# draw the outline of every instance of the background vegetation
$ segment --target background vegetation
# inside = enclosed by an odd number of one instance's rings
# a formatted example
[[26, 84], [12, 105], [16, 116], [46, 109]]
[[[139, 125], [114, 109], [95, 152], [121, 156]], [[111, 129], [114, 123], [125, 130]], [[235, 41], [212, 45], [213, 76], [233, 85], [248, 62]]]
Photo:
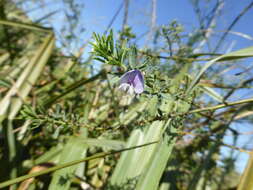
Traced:
[[[141, 37], [136, 36], [128, 24], [128, 7], [133, 1], [125, 0], [112, 19], [104, 33], [94, 33], [92, 37], [85, 42], [79, 40], [78, 35], [85, 30], [80, 24], [80, 16], [84, 3], [80, 1], [61, 0], [68, 21], [60, 28], [49, 28], [49, 20], [58, 11], [54, 10], [49, 14], [44, 15], [40, 12], [41, 1], [20, 0], [16, 1], [8, 1], [0, 0], [0, 113], [0, 147], [1, 179], [0, 188], [25, 190], [40, 189], [73, 189], [144, 190], [205, 189], [226, 190], [233, 189], [248, 190], [252, 189], [253, 157], [250, 148], [242, 146], [238, 147], [238, 138], [244, 133], [232, 127], [234, 123], [243, 122], [252, 125], [252, 77], [249, 57], [253, 57], [253, 46], [223, 54], [218, 50], [237, 22], [252, 8], [253, 2], [246, 6], [224, 31], [217, 41], [210, 40], [225, 2], [221, 0], [204, 2], [192, 1], [193, 7], [200, 19], [200, 27], [189, 34], [185, 33], [183, 25], [174, 20], [163, 26], [156, 26], [156, 0], [152, 0], [152, 5], [150, 30]], [[120, 76], [131, 69], [139, 69], [144, 74], [145, 90], [141, 95], [129, 95], [118, 90]], [[240, 153], [251, 155], [243, 176], [234, 167]], [[24, 7], [30, 3], [38, 3], [38, 14], [42, 16], [37, 21], [28, 17], [28, 11]], [[110, 29], [121, 8], [124, 12], [122, 28], [119, 32]], [[230, 145], [223, 142], [225, 135], [230, 135], [232, 139]], [[147, 37], [147, 43], [143, 45], [138, 44], [137, 39]], [[229, 153], [224, 156], [221, 150], [224, 146], [229, 148]], [[250, 95], [245, 98], [234, 98], [240, 97], [242, 90]], [[252, 40], [250, 36], [240, 33], [235, 34]], [[90, 53], [83, 51], [88, 45]], [[47, 4], [42, 6], [53, 6]]]

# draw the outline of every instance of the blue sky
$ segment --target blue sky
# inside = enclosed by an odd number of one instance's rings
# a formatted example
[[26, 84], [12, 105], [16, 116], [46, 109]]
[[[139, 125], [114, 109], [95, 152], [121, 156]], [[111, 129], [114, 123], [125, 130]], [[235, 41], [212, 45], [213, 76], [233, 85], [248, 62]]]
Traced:
[[[84, 6], [81, 10], [81, 18], [79, 26], [85, 28], [85, 31], [78, 33], [78, 44], [81, 45], [91, 39], [92, 32], [103, 33], [108, 25], [114, 14], [121, 4], [123, 0], [79, 0]], [[174, 20], [176, 20], [184, 26], [186, 35], [188, 34], [198, 27], [199, 29], [199, 23], [190, 0], [157, 0], [157, 25], [165, 25]], [[138, 36], [148, 31], [150, 24], [151, 4], [151, 0], [130, 0], [129, 16], [128, 23], [133, 29], [133, 30]], [[217, 26], [215, 30], [217, 31], [212, 39], [212, 44], [217, 43], [218, 37], [222, 35], [224, 31], [235, 18], [252, 0], [224, 0], [224, 8], [217, 21]], [[40, 2], [44, 2], [46, 6], [35, 11], [32, 11], [28, 14], [35, 20], [48, 13], [55, 10], [60, 10], [50, 18], [49, 25], [53, 26], [57, 33], [60, 33], [60, 30], [66, 22], [63, 12], [63, 8], [61, 0], [55, 0], [53, 4], [51, 0], [45, 0], [43, 1], [36, 1], [36, 3]], [[229, 48], [231, 51], [250, 46], [252, 46], [253, 41], [234, 34], [229, 34], [226, 39], [225, 42], [220, 49], [220, 52], [226, 52]], [[243, 16], [233, 29], [233, 31], [253, 36], [253, 29], [252, 25], [253, 19], [253, 8]], [[253, 127], [247, 123], [237, 123], [232, 126], [241, 132], [245, 132], [253, 130]], [[237, 166], [238, 171], [243, 171], [248, 157], [246, 154], [242, 153], [238, 159]], [[119, 15], [111, 27], [116, 31], [120, 30], [122, 26], [123, 14], [123, 8]], [[253, 136], [245, 135], [240, 137], [238, 146], [242, 146]], [[224, 140], [226, 143], [231, 144], [232, 140], [232, 136], [228, 134]], [[25, 4], [24, 9], [29, 10], [33, 8], [34, 4]], [[224, 147], [222, 150], [223, 154], [227, 154], [230, 149]], [[245, 66], [250, 66], [252, 60], [245, 61]], [[138, 43], [143, 44], [145, 43], [145, 37]], [[72, 46], [71, 52], [74, 52], [78, 49]], [[242, 92], [238, 97], [242, 96], [244, 92]], [[249, 148], [253, 147], [252, 143]]]
[[[118, 8], [122, 4], [122, 0], [75, 0], [82, 3], [84, 6], [81, 10], [81, 21], [80, 26], [85, 27], [86, 31], [79, 34], [80, 41], [87, 41], [91, 36], [92, 32], [103, 33]], [[184, 27], [186, 32], [190, 32], [199, 27], [199, 23], [191, 2], [191, 0], [157, 0], [157, 25], [163, 25], [167, 24], [173, 20], [179, 21]], [[128, 23], [133, 29], [137, 36], [149, 30], [151, 9], [151, 0], [130, 0], [129, 19]], [[245, 0], [241, 1], [235, 0], [225, 0], [224, 7], [221, 15], [218, 19], [218, 23], [215, 34], [220, 36], [232, 21], [243, 9], [247, 5], [252, 1], [250, 0]], [[59, 10], [56, 14], [52, 16], [50, 25], [53, 25], [56, 30], [63, 27], [66, 21], [63, 11], [61, 0], [54, 0], [54, 4], [49, 0], [45, 0], [41, 1], [37, 0], [35, 4], [39, 3], [47, 5], [43, 8], [29, 13], [34, 18], [39, 18], [43, 15], [55, 10]], [[248, 35], [253, 36], [253, 28], [249, 26], [253, 19], [252, 11], [250, 11], [243, 16], [233, 29], [233, 31], [240, 32]], [[227, 42], [231, 42], [234, 41], [234, 50], [252, 45], [252, 41], [244, 39], [236, 35], [228, 35]], [[123, 10], [122, 10], [112, 26], [116, 31], [120, 30], [122, 25]], [[32, 4], [28, 4], [24, 7], [28, 10], [32, 9]], [[230, 43], [226, 43], [221, 50], [225, 50]], [[43, 14], [38, 14], [39, 11]]]

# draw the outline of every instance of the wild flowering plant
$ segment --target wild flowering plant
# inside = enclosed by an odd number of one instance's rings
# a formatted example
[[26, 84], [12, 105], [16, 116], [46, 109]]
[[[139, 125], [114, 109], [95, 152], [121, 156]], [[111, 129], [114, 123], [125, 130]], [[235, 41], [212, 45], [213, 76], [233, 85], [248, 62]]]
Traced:
[[[228, 127], [227, 123], [234, 117], [234, 107], [228, 108], [224, 117], [219, 114], [213, 115], [215, 110], [226, 106], [252, 102], [253, 99], [209, 107], [215, 101], [225, 102], [216, 93], [199, 82], [204, 72], [216, 61], [225, 61], [233, 58], [253, 56], [251, 48], [219, 57], [207, 63], [193, 79], [188, 73], [195, 70], [191, 68], [195, 61], [195, 55], [179, 43], [179, 35], [180, 29], [174, 25], [172, 27], [164, 28], [162, 33], [168, 43], [164, 45], [179, 48], [171, 53], [170, 57], [159, 56], [158, 51], [148, 51], [138, 50], [130, 44], [126, 45], [123, 41], [114, 42], [112, 32], [107, 36], [94, 34], [93, 58], [104, 63], [100, 72], [89, 78], [89, 67], [85, 67], [81, 64], [76, 64], [63, 75], [59, 76], [55, 73], [62, 72], [62, 67], [58, 67], [59, 63], [69, 62], [69, 59], [52, 54], [53, 58], [38, 83], [43, 85], [34, 86], [35, 96], [27, 96], [31, 103], [35, 102], [40, 106], [32, 107], [24, 107], [14, 124], [11, 120], [1, 124], [8, 130], [3, 139], [7, 139], [10, 147], [1, 147], [0, 156], [1, 163], [5, 163], [5, 150], [10, 150], [10, 158], [7, 169], [11, 168], [10, 174], [16, 171], [18, 165], [14, 164], [16, 157], [20, 159], [18, 163], [28, 163], [22, 171], [42, 163], [52, 163], [57, 165], [56, 169], [48, 168], [48, 172], [57, 171], [53, 174], [49, 188], [46, 182], [42, 188], [51, 190], [60, 189], [72, 189], [72, 182], [83, 185], [85, 181], [79, 179], [84, 179], [96, 189], [129, 189], [144, 190], [162, 189], [157, 186], [168, 186], [169, 175], [174, 177], [169, 183], [178, 189], [197, 189], [200, 183], [202, 189], [203, 176], [208, 176], [208, 182], [212, 183], [210, 175], [215, 183], [221, 178], [220, 169], [215, 166], [216, 160], [214, 160], [221, 144], [221, 138]], [[9, 102], [13, 102], [9, 110], [20, 105], [7, 92], [7, 87], [1, 87], [3, 93], [8, 101], [0, 101], [1, 107], [9, 107]], [[50, 49], [50, 35], [41, 46], [46, 50], [40, 57], [44, 57]], [[25, 156], [16, 154], [14, 144], [22, 145], [22, 151], [27, 152]], [[184, 134], [194, 135], [193, 140], [186, 144], [181, 139]], [[204, 93], [214, 99], [204, 103], [200, 98]], [[113, 150], [110, 155], [106, 153], [101, 156], [93, 156], [94, 154], [108, 151]], [[23, 181], [12, 176], [14, 180], [7, 183], [12, 184]], [[123, 105], [123, 100], [128, 98], [132, 101]], [[15, 137], [18, 131], [18, 141], [11, 142]], [[0, 188], [8, 186], [5, 182], [0, 184]], [[88, 165], [80, 164], [80, 158]], [[28, 89], [25, 80], [22, 86]], [[249, 107], [241, 107], [244, 112]], [[24, 179], [34, 177], [29, 174]], [[36, 64], [45, 63], [44, 59]], [[15, 133], [11, 133], [12, 129], [12, 124], [14, 128]], [[208, 137], [210, 133], [215, 141]], [[120, 158], [116, 152], [122, 152]], [[7, 177], [0, 175], [0, 180]], [[25, 123], [21, 127], [18, 123], [22, 124], [21, 120]], [[206, 159], [199, 156], [207, 155]], [[20, 87], [22, 98], [24, 94]], [[143, 75], [145, 71], [145, 85]], [[43, 184], [38, 177], [39, 184]], [[30, 58], [28, 53], [25, 58]], [[32, 75], [38, 70], [33, 70]], [[123, 91], [123, 96], [118, 92]], [[184, 146], [179, 146], [181, 141]], [[23, 63], [22, 59], [17, 63]], [[37, 176], [42, 175], [38, 171]], [[218, 175], [212, 175], [215, 171]], [[207, 76], [212, 76], [209, 72]]]
[[144, 90], [144, 78], [140, 70], [135, 69], [130, 71], [129, 71], [124, 74], [121, 78], [120, 80], [120, 84], [119, 89], [126, 92], [131, 95], [136, 94], [141, 94]]

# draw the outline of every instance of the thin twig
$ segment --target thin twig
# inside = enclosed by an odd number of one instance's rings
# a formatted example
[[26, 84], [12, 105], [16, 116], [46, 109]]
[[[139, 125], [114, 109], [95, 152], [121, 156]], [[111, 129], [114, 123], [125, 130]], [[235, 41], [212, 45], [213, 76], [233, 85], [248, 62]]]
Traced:
[[128, 18], [129, 4], [129, 0], [124, 0], [124, 5], [125, 3], [124, 10], [124, 14], [122, 27], [122, 31], [124, 31], [124, 30], [127, 25]]
[[112, 25], [116, 19], [124, 5], [124, 0], [120, 5], [116, 12], [109, 23], [104, 33], [105, 34], [107, 34]]
[[151, 41], [153, 40], [154, 33], [156, 28], [156, 7], [157, 3], [156, 0], [151, 0], [152, 4], [152, 10], [150, 11], [152, 11], [151, 15], [152, 13], [151, 18], [151, 23], [150, 28], [151, 28], [148, 36], [148, 40]]
[[219, 0], [217, 3], [217, 4], [214, 8], [212, 12], [214, 12], [212, 16], [212, 17], [207, 24], [207, 25], [204, 30], [203, 22], [202, 24], [201, 21], [202, 20], [204, 19], [200, 19], [201, 28], [204, 33], [204, 35], [203, 33], [204, 38], [199, 44], [197, 48], [195, 48], [194, 53], [199, 52], [208, 41], [208, 40], [211, 36], [213, 32], [213, 29], [212, 29], [216, 24], [216, 19], [220, 13], [224, 5], [224, 2]]
[[213, 51], [214, 52], [216, 52], [224, 40], [228, 34], [228, 30], [229, 32], [242, 17], [243, 16], [248, 12], [251, 7], [252, 9], [253, 4], [253, 0], [249, 5], [245, 7], [242, 11], [233, 21], [226, 30], [226, 31], [222, 36], [218, 42], [216, 46]]
[[[180, 60], [192, 62], [195, 61], [209, 61], [213, 59], [214, 58], [204, 58], [200, 59], [192, 58], [186, 58], [178, 56], [164, 56], [156, 55], [143, 51], [138, 51], [141, 53], [147, 55], [151, 57], [162, 59], [175, 60]], [[193, 58], [196, 55], [192, 55]]]
[[248, 98], [250, 99], [239, 100], [241, 101], [228, 102], [225, 104], [221, 104], [214, 106], [203, 108], [192, 110], [187, 113], [188, 114], [197, 113], [205, 111], [213, 111], [215, 110], [224, 108], [230, 106], [241, 104], [249, 103], [253, 102], [253, 98]]
[[101, 77], [104, 78], [105, 72], [102, 70], [101, 72], [94, 76], [88, 79], [81, 79], [81, 80], [76, 82], [65, 89], [66, 90], [59, 95], [55, 96], [54, 96], [46, 101], [43, 105], [43, 107], [47, 108], [49, 107], [55, 102], [59, 99], [76, 89], [82, 86], [83, 85], [94, 81]]

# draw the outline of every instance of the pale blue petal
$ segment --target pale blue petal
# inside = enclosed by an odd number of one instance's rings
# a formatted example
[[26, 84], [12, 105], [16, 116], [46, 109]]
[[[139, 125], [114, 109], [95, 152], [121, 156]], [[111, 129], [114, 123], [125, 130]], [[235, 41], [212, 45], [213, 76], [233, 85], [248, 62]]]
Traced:
[[135, 70], [132, 70], [127, 72], [121, 77], [120, 82], [120, 84], [124, 83], [128, 83], [128, 84], [132, 83], [132, 82], [134, 79], [136, 75], [136, 74]]
[[136, 75], [134, 79], [133, 84], [135, 91], [136, 94], [139, 94], [143, 92], [144, 90], [144, 81], [142, 73], [140, 71], [136, 70]]
[[133, 70], [129, 71], [122, 76], [120, 80], [120, 89], [127, 87], [125, 85], [127, 84], [131, 86], [133, 86], [131, 87], [134, 88], [129, 91], [134, 90], [135, 93], [138, 94], [142, 93], [144, 90], [144, 79], [142, 73], [138, 70]]

